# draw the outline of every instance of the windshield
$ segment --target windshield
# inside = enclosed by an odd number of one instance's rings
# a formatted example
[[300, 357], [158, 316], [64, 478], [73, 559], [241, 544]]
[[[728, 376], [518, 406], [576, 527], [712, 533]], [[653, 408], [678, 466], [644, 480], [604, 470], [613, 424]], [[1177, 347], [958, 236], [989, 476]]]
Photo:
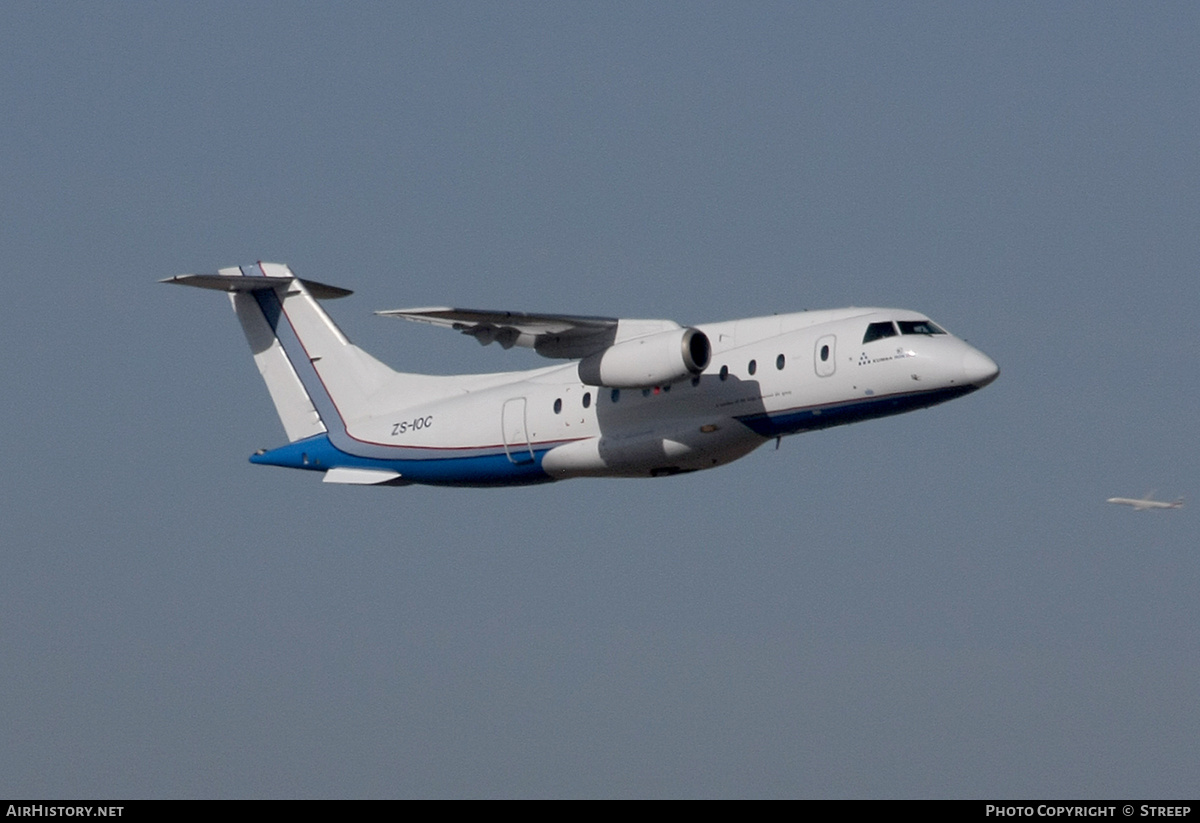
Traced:
[[928, 320], [908, 321], [899, 321], [900, 332], [906, 335], [913, 334], [934, 335], [945, 334], [947, 333], [935, 324]]
[[890, 320], [885, 322], [878, 322], [869, 324], [863, 339], [864, 344], [872, 341], [897, 335], [896, 329]]

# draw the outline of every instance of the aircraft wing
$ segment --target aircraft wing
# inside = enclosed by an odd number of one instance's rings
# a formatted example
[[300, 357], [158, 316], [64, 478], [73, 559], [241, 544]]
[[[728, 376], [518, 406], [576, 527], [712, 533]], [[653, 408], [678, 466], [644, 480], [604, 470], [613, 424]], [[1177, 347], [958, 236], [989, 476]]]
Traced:
[[375, 314], [453, 329], [476, 339], [484, 346], [497, 341], [505, 350], [515, 345], [534, 349], [539, 354], [548, 358], [579, 359], [603, 350], [622, 340], [666, 330], [679, 329], [678, 324], [667, 320], [627, 320], [603, 317], [545, 314], [438, 307], [379, 311]]

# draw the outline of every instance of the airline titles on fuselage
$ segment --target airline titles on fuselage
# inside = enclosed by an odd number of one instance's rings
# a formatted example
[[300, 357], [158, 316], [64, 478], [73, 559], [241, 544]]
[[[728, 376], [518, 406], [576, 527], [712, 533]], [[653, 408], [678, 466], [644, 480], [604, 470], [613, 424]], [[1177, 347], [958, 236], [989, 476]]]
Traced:
[[861, 366], [892, 361], [916, 356], [915, 351], [898, 348], [894, 355], [873, 358], [869, 357], [865, 351], [861, 353], [857, 365]]

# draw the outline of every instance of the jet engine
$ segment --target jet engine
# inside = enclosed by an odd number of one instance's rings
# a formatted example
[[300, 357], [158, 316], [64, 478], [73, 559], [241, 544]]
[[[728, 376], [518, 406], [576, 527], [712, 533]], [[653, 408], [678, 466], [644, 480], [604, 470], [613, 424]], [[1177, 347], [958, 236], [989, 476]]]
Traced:
[[644, 336], [618, 343], [582, 359], [577, 370], [582, 383], [615, 388], [641, 388], [668, 384], [700, 373], [709, 365], [711, 354], [711, 346], [706, 334], [694, 328], [683, 328]]

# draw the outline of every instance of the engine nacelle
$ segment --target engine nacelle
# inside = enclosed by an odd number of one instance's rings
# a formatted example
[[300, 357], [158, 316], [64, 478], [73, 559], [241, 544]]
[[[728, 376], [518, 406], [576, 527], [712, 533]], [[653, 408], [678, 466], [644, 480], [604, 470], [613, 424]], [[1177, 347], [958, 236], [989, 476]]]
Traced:
[[700, 373], [709, 365], [711, 354], [711, 347], [706, 334], [694, 328], [684, 328], [649, 335], [621, 342], [585, 358], [579, 364], [578, 371], [581, 383], [616, 388], [641, 388], [668, 384]]

